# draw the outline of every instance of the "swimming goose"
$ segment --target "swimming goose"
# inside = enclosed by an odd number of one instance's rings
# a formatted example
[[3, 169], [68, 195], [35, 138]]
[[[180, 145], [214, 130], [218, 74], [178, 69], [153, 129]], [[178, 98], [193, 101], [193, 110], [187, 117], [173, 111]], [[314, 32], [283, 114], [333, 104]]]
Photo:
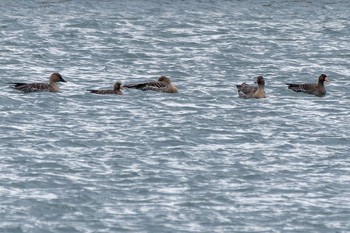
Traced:
[[122, 94], [121, 89], [123, 90], [124, 88], [122, 87], [120, 82], [116, 82], [114, 85], [114, 89], [112, 90], [86, 90], [88, 91], [95, 94], [112, 94], [123, 95], [123, 92]]
[[243, 83], [240, 85], [236, 85], [238, 90], [239, 97], [244, 98], [266, 98], [265, 92], [264, 89], [265, 82], [263, 77], [258, 75], [256, 83], [259, 85], [257, 86], [252, 86], [245, 83]]
[[137, 84], [131, 84], [123, 85], [123, 87], [129, 88], [133, 88], [138, 89], [143, 91], [147, 91], [149, 90], [167, 93], [178, 93], [178, 91], [177, 87], [173, 84], [169, 78], [165, 76], [161, 76], [158, 80], [158, 81], [149, 82]]
[[295, 84], [288, 83], [285, 85], [288, 85], [288, 89], [290, 89], [296, 92], [303, 92], [309, 94], [310, 94], [321, 97], [326, 95], [326, 90], [324, 86], [324, 81], [329, 82], [327, 75], [323, 74], [321, 74], [318, 79], [318, 83], [297, 84]]
[[21, 91], [25, 93], [36, 92], [46, 91], [53, 92], [57, 92], [60, 90], [58, 84], [56, 83], [61, 82], [66, 82], [59, 73], [54, 73], [50, 76], [49, 83], [9, 83], [11, 84], [10, 87]]

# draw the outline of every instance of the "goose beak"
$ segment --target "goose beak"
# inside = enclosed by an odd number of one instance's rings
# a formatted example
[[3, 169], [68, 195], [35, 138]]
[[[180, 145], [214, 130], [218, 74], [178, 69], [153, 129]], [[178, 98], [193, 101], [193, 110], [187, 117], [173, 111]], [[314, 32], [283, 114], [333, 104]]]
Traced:
[[62, 78], [60, 78], [60, 82], [65, 82], [67, 81]]
[[126, 89], [122, 86], [120, 86], [120, 90], [124, 90]]
[[327, 76], [325, 79], [326, 82], [330, 82], [330, 81]]

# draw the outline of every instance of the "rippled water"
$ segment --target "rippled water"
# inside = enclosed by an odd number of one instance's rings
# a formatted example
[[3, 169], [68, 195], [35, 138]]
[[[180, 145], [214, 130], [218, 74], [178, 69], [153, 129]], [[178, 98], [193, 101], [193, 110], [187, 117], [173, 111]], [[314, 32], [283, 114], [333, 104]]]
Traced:
[[[118, 1], [14, 1], [0, 1], [0, 69], [1, 73], [0, 98], [0, 232], [228, 232], [348, 232], [350, 228], [350, 134], [349, 106], [350, 6], [349, 1], [158, 1], [154, 0]], [[178, 94], [167, 94], [126, 90], [123, 96], [101, 96], [85, 93], [86, 89], [111, 88], [116, 81], [129, 83], [155, 79], [161, 75], [169, 75], [180, 90]], [[61, 86], [61, 93], [39, 93], [23, 94], [9, 88], [7, 82], [31, 82], [46, 81], [54, 71], [60, 72], [68, 82]], [[328, 94], [322, 98], [295, 93], [286, 88], [285, 82], [315, 82], [320, 73], [326, 73], [332, 82], [326, 85]], [[268, 98], [259, 100], [239, 99], [234, 85], [244, 82], [253, 83], [257, 75], [265, 76]]]

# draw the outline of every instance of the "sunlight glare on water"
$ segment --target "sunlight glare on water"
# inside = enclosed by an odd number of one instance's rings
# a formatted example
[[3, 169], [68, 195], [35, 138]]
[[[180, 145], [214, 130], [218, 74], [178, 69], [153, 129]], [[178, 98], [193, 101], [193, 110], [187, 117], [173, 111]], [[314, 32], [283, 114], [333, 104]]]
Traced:
[[[346, 1], [207, 1], [158, 1], [154, 0], [118, 1], [31, 1], [15, 0], [0, 2], [0, 50], [1, 54], [0, 107], [0, 232], [12, 233], [23, 232], [245, 232], [348, 232], [350, 228], [349, 119], [349, 58], [350, 54], [349, 27], [350, 4]], [[125, 84], [156, 80], [161, 75], [169, 76], [178, 88], [180, 93], [170, 94], [129, 89], [123, 91], [124, 95], [93, 95], [85, 90], [92, 89], [111, 89], [117, 80]], [[46, 82], [53, 71], [61, 73], [67, 82], [60, 85], [60, 93], [21, 93], [8, 87], [10, 82]], [[285, 83], [315, 83], [320, 73], [326, 73], [332, 82], [326, 84], [327, 94], [324, 98], [289, 91]], [[236, 85], [245, 82], [252, 85], [259, 74], [265, 77], [267, 99], [239, 99]]]

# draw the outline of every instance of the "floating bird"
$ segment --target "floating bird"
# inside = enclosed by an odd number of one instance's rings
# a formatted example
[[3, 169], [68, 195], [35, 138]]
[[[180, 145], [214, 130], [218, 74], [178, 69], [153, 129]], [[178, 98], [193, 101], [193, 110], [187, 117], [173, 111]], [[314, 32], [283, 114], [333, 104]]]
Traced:
[[137, 84], [131, 84], [123, 85], [123, 87], [129, 88], [133, 88], [138, 89], [143, 91], [147, 91], [149, 90], [161, 92], [170, 93], [178, 93], [178, 89], [176, 87], [167, 76], [162, 76], [157, 80], [159, 81], [155, 81]]
[[49, 83], [9, 83], [11, 84], [10, 87], [21, 91], [25, 93], [36, 92], [48, 91], [51, 92], [57, 92], [60, 90], [58, 84], [56, 83], [61, 82], [66, 82], [59, 73], [54, 73], [50, 76]]
[[239, 97], [244, 98], [266, 98], [265, 92], [264, 89], [265, 82], [263, 77], [258, 75], [256, 83], [259, 85], [257, 86], [252, 86], [245, 83], [243, 83], [240, 85], [236, 85], [238, 90]]
[[324, 86], [324, 81], [329, 82], [327, 75], [323, 74], [321, 74], [318, 79], [318, 83], [299, 84], [293, 84], [289, 83], [285, 84], [288, 85], [288, 89], [290, 89], [296, 92], [303, 92], [309, 94], [310, 94], [321, 97], [326, 95], [326, 90]]
[[120, 82], [116, 82], [114, 85], [114, 86], [113, 90], [86, 90], [88, 91], [95, 94], [113, 94], [122, 95], [124, 94], [120, 91], [124, 89], [123, 87], [122, 87]]

